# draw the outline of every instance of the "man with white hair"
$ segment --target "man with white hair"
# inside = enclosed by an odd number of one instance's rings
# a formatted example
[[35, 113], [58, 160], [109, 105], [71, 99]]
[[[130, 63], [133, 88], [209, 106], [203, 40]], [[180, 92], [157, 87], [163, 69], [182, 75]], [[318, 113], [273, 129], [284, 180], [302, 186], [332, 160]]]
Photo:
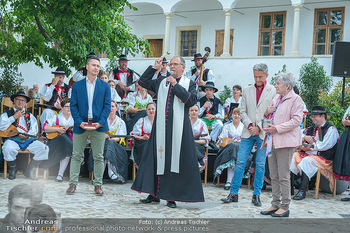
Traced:
[[267, 82], [268, 72], [267, 64], [261, 63], [254, 65], [253, 70], [255, 84], [244, 88], [241, 105], [241, 117], [244, 127], [238, 152], [233, 181], [232, 181], [230, 193], [227, 198], [221, 199], [224, 203], [238, 202], [238, 192], [240, 188], [246, 163], [253, 147], [256, 143], [257, 148], [256, 155], [256, 163], [254, 185], [254, 190], [252, 199], [252, 203], [256, 206], [261, 206], [260, 195], [263, 184], [263, 179], [265, 171], [266, 153], [266, 148], [261, 148], [265, 134], [262, 125], [262, 119], [264, 118], [264, 114], [276, 94], [276, 89]]

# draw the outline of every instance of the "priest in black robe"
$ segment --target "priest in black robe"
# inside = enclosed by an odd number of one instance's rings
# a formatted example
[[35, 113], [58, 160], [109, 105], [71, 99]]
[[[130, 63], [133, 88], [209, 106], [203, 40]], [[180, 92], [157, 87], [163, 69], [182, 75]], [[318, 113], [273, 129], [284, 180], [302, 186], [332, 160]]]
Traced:
[[135, 180], [131, 188], [136, 191], [150, 194], [146, 199], [142, 199], [140, 203], [150, 203], [154, 202], [159, 203], [160, 199], [167, 200], [167, 207], [176, 208], [175, 201], [190, 202], [203, 202], [204, 198], [202, 186], [195, 149], [194, 140], [189, 115], [189, 108], [197, 103], [196, 86], [195, 82], [182, 75], [185, 68], [185, 62], [182, 57], [176, 56], [170, 60], [170, 69], [173, 76], [159, 78], [155, 80], [152, 80], [153, 75], [162, 63], [162, 58], [157, 59], [154, 66], [149, 66], [139, 80], [139, 85], [156, 93], [158, 97], [157, 106], [157, 111], [150, 138], [146, 145]]

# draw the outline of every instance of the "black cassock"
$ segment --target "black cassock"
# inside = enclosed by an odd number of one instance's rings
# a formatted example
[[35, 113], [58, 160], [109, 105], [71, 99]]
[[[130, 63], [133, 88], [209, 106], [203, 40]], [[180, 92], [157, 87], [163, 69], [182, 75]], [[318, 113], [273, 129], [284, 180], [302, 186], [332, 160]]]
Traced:
[[[191, 80], [188, 91], [177, 83], [173, 88], [169, 87], [168, 98], [170, 108], [168, 109], [165, 134], [166, 139], [165, 142], [165, 169], [163, 175], [157, 175], [157, 160], [156, 137], [156, 124], [157, 114], [156, 114], [150, 137], [145, 147], [136, 177], [131, 189], [141, 192], [151, 194], [161, 199], [171, 201], [194, 202], [203, 202], [204, 198], [201, 179], [198, 167], [198, 162], [190, 120], [188, 113], [190, 107], [197, 103], [196, 90], [196, 84]], [[183, 132], [180, 155], [179, 173], [170, 172], [171, 161], [172, 139], [172, 135], [173, 117], [173, 110], [174, 94], [185, 104], [184, 115], [184, 121], [183, 126], [175, 126], [178, 127], [183, 127]], [[158, 94], [158, 89], [161, 82], [165, 77], [151, 80], [156, 70], [150, 66], [140, 78], [139, 85]]]

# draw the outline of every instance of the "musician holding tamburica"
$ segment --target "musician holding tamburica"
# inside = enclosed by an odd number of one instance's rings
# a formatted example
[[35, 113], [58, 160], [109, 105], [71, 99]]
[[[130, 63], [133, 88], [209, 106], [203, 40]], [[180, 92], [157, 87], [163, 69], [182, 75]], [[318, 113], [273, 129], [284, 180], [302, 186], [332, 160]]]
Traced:
[[24, 175], [32, 179], [36, 179], [34, 174], [34, 170], [38, 167], [42, 160], [46, 160], [48, 158], [49, 148], [43, 143], [33, 138], [29, 138], [21, 133], [36, 135], [38, 132], [38, 127], [36, 119], [31, 113], [27, 112], [24, 108], [26, 104], [30, 99], [22, 90], [11, 96], [11, 99], [14, 103], [14, 108], [2, 114], [0, 118], [0, 130], [4, 131], [12, 125], [15, 126], [20, 134], [16, 136], [8, 138], [3, 145], [2, 150], [3, 150], [4, 158], [7, 162], [10, 170], [9, 175], [9, 179], [16, 179], [16, 158], [19, 149], [23, 150], [28, 149], [34, 156], [29, 165]]
[[217, 157], [214, 163], [214, 170], [215, 168], [214, 177], [214, 185], [217, 181], [216, 177], [220, 176], [223, 170], [227, 168], [227, 179], [226, 183], [224, 187], [225, 191], [230, 189], [232, 180], [234, 175], [234, 171], [236, 163], [237, 157], [237, 153], [239, 148], [239, 144], [241, 140], [241, 136], [243, 131], [244, 126], [241, 121], [240, 112], [240, 108], [235, 108], [232, 112], [231, 116], [234, 122], [225, 124], [221, 133], [219, 137], [219, 142], [223, 148], [218, 152]]
[[133, 83], [137, 78], [134, 71], [132, 69], [128, 68], [128, 60], [126, 55], [122, 54], [119, 57], [118, 61], [119, 67], [113, 70], [111, 74], [110, 73], [110, 78], [111, 80], [115, 80], [116, 84], [116, 90], [121, 98], [123, 99], [127, 97], [128, 94], [131, 90], [131, 92], [135, 91], [135, 85], [133, 85]]
[[206, 47], [205, 49], [207, 52], [204, 56], [204, 57], [199, 53], [194, 54], [194, 59], [191, 61], [194, 61], [195, 65], [193, 68], [186, 73], [186, 76], [192, 80], [197, 84], [197, 91], [201, 92], [199, 93], [198, 94], [198, 98], [202, 97], [205, 93], [202, 91], [201, 87], [203, 87], [208, 81], [213, 82], [215, 82], [215, 78], [212, 71], [208, 68], [204, 67], [204, 63], [208, 60], [208, 57], [210, 52], [210, 48]]
[[71, 154], [72, 156], [73, 147], [72, 126], [74, 125], [74, 121], [71, 115], [70, 108], [70, 99], [66, 98], [61, 102], [62, 112], [48, 120], [44, 124], [43, 131], [47, 134], [47, 138], [51, 139], [48, 143], [50, 150], [48, 155], [49, 159], [41, 164], [40, 168], [47, 169], [59, 162], [60, 164], [58, 174], [56, 178], [56, 182], [62, 182], [64, 172], [70, 160]]

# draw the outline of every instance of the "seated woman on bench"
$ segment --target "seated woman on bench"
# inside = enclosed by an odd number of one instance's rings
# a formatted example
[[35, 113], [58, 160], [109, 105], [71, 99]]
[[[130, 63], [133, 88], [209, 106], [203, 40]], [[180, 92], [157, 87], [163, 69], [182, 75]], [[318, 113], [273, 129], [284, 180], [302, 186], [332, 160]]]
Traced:
[[207, 162], [206, 159], [205, 154], [205, 150], [208, 145], [210, 138], [207, 126], [202, 120], [198, 118], [199, 113], [199, 109], [198, 105], [193, 105], [189, 110], [191, 124], [196, 148], [196, 153], [198, 158], [198, 162], [200, 171], [201, 173], [205, 167]]
[[146, 108], [147, 116], [139, 119], [135, 125], [134, 125], [133, 129], [130, 134], [135, 136], [136, 138], [134, 146], [134, 151], [133, 158], [132, 158], [137, 168], [140, 163], [142, 157], [143, 149], [146, 144], [148, 141], [151, 132], [154, 119], [156, 110], [156, 104], [153, 102], [151, 102], [147, 104]]
[[217, 157], [214, 163], [214, 170], [215, 168], [214, 177], [214, 182], [215, 184], [216, 178], [220, 176], [223, 170], [227, 168], [227, 180], [224, 189], [226, 190], [230, 189], [236, 163], [238, 149], [242, 134], [244, 125], [240, 120], [241, 119], [240, 114], [240, 108], [235, 108], [232, 112], [232, 119], [233, 119], [232, 123], [228, 123], [224, 125], [223, 129], [219, 137], [219, 143], [223, 144], [227, 144], [225, 147], [221, 148], [217, 155]]

